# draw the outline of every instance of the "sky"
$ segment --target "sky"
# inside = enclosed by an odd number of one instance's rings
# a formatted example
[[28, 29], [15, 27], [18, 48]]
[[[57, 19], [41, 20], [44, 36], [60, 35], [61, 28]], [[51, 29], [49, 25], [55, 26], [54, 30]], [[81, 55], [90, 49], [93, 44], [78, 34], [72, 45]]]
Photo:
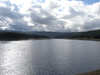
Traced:
[[59, 32], [66, 31], [68, 32], [73, 31], [71, 32], [78, 31], [84, 31], [91, 30], [100, 29], [100, 0], [0, 0], [0, 30], [8, 30], [31, 31], [61, 31]]

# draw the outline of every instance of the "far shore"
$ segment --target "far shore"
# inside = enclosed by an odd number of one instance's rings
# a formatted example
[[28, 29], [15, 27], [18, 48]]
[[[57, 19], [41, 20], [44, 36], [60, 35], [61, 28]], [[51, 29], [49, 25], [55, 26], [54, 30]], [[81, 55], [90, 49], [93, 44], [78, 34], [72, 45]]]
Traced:
[[2, 37], [4, 38], [0, 38], [0, 41], [13, 41], [26, 40], [43, 40], [47, 39], [45, 40], [50, 39], [61, 39], [70, 40], [74, 40], [87, 41], [100, 41], [100, 39], [95, 39], [83, 38], [49, 38], [45, 37], [41, 38], [41, 37], [36, 38], [32, 37], [34, 38], [27, 37], [29, 38], [24, 37], [26, 38], [22, 37], [17, 37], [19, 38], [13, 37]]
[[8, 30], [4, 31], [0, 30], [0, 41], [5, 40], [3, 41], [10, 40], [8, 41], [13, 40], [21, 40], [36, 39], [62, 39], [77, 40], [85, 40], [89, 41], [87, 40], [92, 41], [100, 41], [100, 30], [93, 30], [95, 31], [91, 30], [93, 31], [79, 32], [51, 32], [39, 31], [41, 32], [37, 31], [31, 31], [27, 32], [23, 31], [16, 31]]
[[100, 75], [100, 70], [97, 70], [93, 71], [84, 73], [78, 74], [76, 75]]

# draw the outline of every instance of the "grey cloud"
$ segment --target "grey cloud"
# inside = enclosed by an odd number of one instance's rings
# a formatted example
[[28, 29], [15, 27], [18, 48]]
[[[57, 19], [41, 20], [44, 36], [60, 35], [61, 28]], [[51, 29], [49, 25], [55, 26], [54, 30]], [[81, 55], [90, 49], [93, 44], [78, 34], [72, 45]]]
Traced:
[[97, 29], [98, 28], [99, 30], [100, 26], [100, 19], [93, 19], [95, 20], [88, 21], [84, 24], [82, 28], [85, 30]]
[[32, 27], [31, 26], [27, 26], [25, 23], [17, 22], [15, 23], [17, 24], [14, 24], [10, 25], [10, 29], [12, 30], [23, 31], [27, 31], [32, 30]]
[[[14, 22], [10, 24], [9, 23], [9, 27], [10, 29], [19, 30], [33, 30], [34, 28], [38, 30], [50, 30], [52, 31], [57, 30], [55, 31], [60, 30], [64, 30], [65, 28], [64, 26], [67, 24], [67, 25], [71, 25], [72, 26], [67, 26], [71, 28], [66, 28], [69, 31], [77, 31], [79, 27], [84, 30], [88, 30], [98, 28], [100, 28], [100, 19], [95, 19], [98, 16], [96, 15], [100, 16], [100, 6], [99, 8], [95, 8], [97, 9], [96, 12], [95, 12], [91, 14], [88, 14], [92, 12], [91, 11], [87, 12], [86, 12], [83, 10], [81, 9], [85, 7], [83, 7], [78, 11], [74, 9], [77, 9], [72, 7], [74, 6], [70, 6], [68, 7], [70, 15], [67, 15], [67, 14], [63, 16], [62, 14], [60, 15], [64, 17], [58, 18], [56, 17], [58, 16], [54, 16], [57, 14], [59, 14], [55, 12], [53, 13], [52, 11], [53, 9], [57, 9], [60, 8], [61, 4], [60, 6], [54, 2], [47, 6], [49, 8], [44, 8], [43, 10], [41, 3], [40, 5], [34, 4], [33, 5], [30, 9], [29, 7], [29, 12], [30, 10], [31, 14], [21, 14], [17, 11], [19, 11], [18, 5], [17, 7], [14, 3], [13, 5], [8, 2], [6, 3], [8, 3], [8, 7], [0, 7], [0, 18], [1, 16], [0, 21], [3, 22], [1, 21], [5, 20], [5, 23], [8, 22], [7, 19], [3, 19], [4, 18], [9, 18]], [[28, 26], [26, 21], [22, 20], [24, 19], [22, 18], [26, 16], [27, 18], [27, 16], [31, 18], [32, 20], [32, 22], [35, 26], [34, 27]], [[13, 12], [10, 7], [13, 6], [14, 8]], [[43, 28], [43, 25], [47, 25], [45, 26]], [[64, 11], [60, 11], [58, 12], [62, 12]], [[84, 24], [82, 23], [80, 22], [84, 22]], [[92, 20], [90, 19], [94, 19], [95, 20]], [[52, 14], [55, 14], [55, 15], [54, 15]], [[1, 28], [1, 24], [0, 26]], [[92, 5], [91, 6], [92, 8]], [[35, 10], [36, 9], [38, 10]]]
[[43, 14], [40, 15], [33, 13], [31, 15], [33, 23], [39, 24], [43, 25], [42, 24], [48, 25], [52, 25], [53, 24], [54, 26], [54, 22], [57, 20], [51, 16], [46, 15], [46, 17], [45, 18], [41, 17], [42, 15]]
[[0, 16], [8, 17], [12, 19], [19, 19], [23, 16], [22, 15], [16, 12], [10, 10], [10, 8], [2, 7], [0, 7], [0, 10], [3, 10], [1, 11], [0, 12]]
[[100, 16], [100, 5], [99, 5], [97, 14]]
[[[27, 26], [27, 23], [23, 20], [24, 15], [20, 14], [21, 13], [15, 12], [10, 10], [10, 8], [6, 8], [6, 7], [0, 7], [0, 10], [2, 10], [2, 11], [0, 11], [0, 16], [1, 18], [0, 19], [1, 22], [4, 22], [2, 24], [4, 23], [5, 24], [4, 27], [8, 27], [8, 30], [10, 28], [10, 30], [30, 30], [31, 29], [31, 27]], [[9, 24], [9, 21], [7, 21], [7, 18], [10, 18], [13, 21], [13, 23]], [[0, 27], [3, 27], [3, 25], [0, 25]], [[8, 25], [9, 24], [9, 25]]]
[[[61, 20], [50, 14], [51, 13], [41, 9], [40, 13], [35, 12], [37, 11], [32, 11], [31, 16], [33, 23], [34, 23], [38, 25], [39, 23], [39, 25], [43, 25], [43, 24], [48, 26], [55, 25], [59, 25], [57, 24], [64, 25], [65, 23], [65, 22]], [[46, 17], [41, 17], [44, 15]]]
[[60, 6], [56, 3], [52, 2], [50, 4], [50, 9], [54, 9], [59, 7]]
[[85, 16], [86, 14], [82, 11], [76, 11], [74, 8], [70, 7], [69, 9], [70, 15], [66, 15], [62, 18], [65, 19], [70, 19], [77, 16]]

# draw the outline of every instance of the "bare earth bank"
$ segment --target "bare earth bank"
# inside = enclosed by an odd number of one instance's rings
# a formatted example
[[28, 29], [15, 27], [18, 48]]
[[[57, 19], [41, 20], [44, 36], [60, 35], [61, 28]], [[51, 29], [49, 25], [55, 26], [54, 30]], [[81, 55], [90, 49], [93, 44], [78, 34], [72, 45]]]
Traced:
[[89, 72], [80, 74], [76, 74], [79, 75], [100, 75], [100, 70], [96, 70], [96, 71]]

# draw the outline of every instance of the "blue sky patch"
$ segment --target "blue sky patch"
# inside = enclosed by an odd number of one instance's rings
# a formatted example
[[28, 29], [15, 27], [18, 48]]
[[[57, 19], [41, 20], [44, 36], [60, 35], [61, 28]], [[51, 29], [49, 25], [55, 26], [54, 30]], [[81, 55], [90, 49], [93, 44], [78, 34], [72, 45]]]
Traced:
[[39, 2], [45, 2], [45, 0], [36, 0]]
[[100, 0], [79, 0], [82, 1], [86, 4], [92, 4], [98, 2], [100, 2]]

